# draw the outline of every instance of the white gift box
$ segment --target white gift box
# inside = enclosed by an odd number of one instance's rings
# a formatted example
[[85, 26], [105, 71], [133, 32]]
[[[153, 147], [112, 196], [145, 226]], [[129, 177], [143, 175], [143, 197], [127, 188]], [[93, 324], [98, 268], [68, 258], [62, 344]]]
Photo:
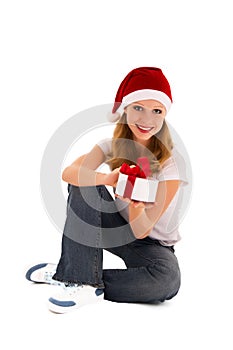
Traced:
[[[158, 184], [159, 181], [155, 179], [142, 178], [136, 177], [132, 190], [131, 194], [130, 199], [137, 201], [148, 202], [155, 202]], [[122, 197], [125, 197], [125, 193], [126, 187], [128, 184], [128, 175], [121, 173], [120, 172], [116, 188], [116, 194], [117, 194]]]

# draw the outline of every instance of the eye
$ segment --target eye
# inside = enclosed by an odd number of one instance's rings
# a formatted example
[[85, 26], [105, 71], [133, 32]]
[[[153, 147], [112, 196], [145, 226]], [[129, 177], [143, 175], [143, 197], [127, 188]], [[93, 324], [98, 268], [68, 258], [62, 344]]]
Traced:
[[160, 109], [155, 109], [154, 108], [153, 113], [158, 114], [162, 114], [162, 110]]
[[143, 109], [143, 107], [136, 105], [134, 105], [133, 108], [137, 111], [142, 111]]

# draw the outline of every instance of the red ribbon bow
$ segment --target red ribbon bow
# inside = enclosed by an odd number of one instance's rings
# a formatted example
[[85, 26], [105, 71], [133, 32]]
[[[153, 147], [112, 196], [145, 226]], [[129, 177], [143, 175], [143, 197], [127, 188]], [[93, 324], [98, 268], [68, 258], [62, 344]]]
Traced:
[[137, 165], [132, 167], [125, 163], [123, 163], [120, 169], [120, 172], [124, 174], [128, 175], [128, 179], [126, 185], [123, 197], [130, 198], [131, 198], [132, 193], [134, 185], [135, 182], [137, 177], [140, 178], [147, 178], [151, 173], [150, 164], [148, 158], [142, 157], [141, 157], [137, 159]]

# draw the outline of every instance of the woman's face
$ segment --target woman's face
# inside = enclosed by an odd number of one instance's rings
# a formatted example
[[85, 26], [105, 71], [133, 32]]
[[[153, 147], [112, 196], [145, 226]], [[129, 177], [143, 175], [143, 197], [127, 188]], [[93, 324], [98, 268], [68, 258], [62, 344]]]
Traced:
[[166, 109], [163, 104], [157, 101], [153, 100], [143, 100], [131, 104], [125, 108], [125, 110], [127, 117], [127, 122], [129, 127], [133, 133], [134, 137], [134, 140], [143, 145], [147, 145], [151, 137], [160, 131], [163, 125], [164, 120], [166, 115]]

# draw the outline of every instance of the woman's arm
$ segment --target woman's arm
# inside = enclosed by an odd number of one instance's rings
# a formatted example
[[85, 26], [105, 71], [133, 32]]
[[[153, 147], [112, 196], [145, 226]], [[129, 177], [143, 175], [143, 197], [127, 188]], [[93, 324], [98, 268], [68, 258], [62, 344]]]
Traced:
[[130, 202], [129, 207], [129, 222], [136, 238], [140, 239], [144, 238], [149, 235], [153, 227], [168, 207], [170, 203], [174, 197], [179, 187], [180, 181], [178, 180], [171, 180], [159, 182], [155, 203], [150, 207], [148, 209], [144, 203], [138, 203]]
[[119, 171], [120, 170], [116, 169], [109, 174], [100, 173], [95, 171], [105, 160], [105, 156], [103, 152], [97, 144], [89, 153], [83, 155], [77, 159], [69, 166], [64, 169], [62, 176], [63, 181], [76, 186], [88, 186], [107, 185], [114, 186], [117, 181], [119, 175]]

